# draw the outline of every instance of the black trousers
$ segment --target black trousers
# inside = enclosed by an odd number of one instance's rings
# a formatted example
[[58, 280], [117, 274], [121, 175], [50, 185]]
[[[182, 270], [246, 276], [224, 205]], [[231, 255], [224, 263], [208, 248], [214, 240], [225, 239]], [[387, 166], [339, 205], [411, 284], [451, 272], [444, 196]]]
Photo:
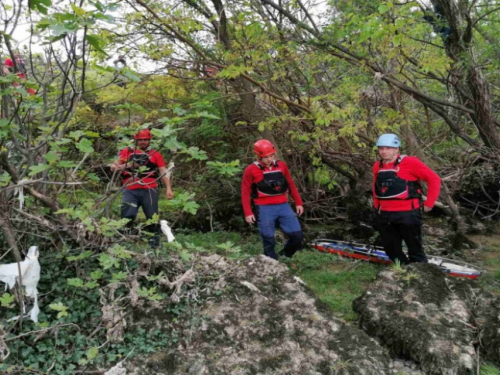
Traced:
[[[121, 218], [131, 219], [127, 227], [131, 230], [134, 226], [134, 222], [141, 206], [147, 219], [152, 219], [155, 214], [158, 214], [158, 188], [151, 188], [149, 189], [124, 189], [123, 193], [121, 211]], [[148, 224], [144, 229], [153, 235], [150, 240], [150, 244], [153, 248], [159, 246], [160, 239], [159, 228], [159, 224]]]
[[[384, 250], [393, 262], [398, 261], [402, 264], [408, 264], [414, 262], [427, 263], [427, 258], [423, 250], [422, 243], [422, 215], [419, 209], [408, 211], [381, 211], [378, 216], [379, 220], [379, 230], [381, 237]], [[408, 248], [408, 258], [402, 250], [402, 242], [404, 241]]]

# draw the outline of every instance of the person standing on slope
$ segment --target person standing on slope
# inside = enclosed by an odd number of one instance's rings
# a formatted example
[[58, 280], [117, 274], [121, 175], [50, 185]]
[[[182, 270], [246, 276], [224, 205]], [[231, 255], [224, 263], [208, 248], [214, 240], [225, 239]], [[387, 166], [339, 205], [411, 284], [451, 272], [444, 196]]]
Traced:
[[[262, 238], [265, 255], [274, 259], [279, 259], [275, 249], [275, 230], [277, 223], [289, 238], [280, 254], [291, 258], [297, 250], [302, 249], [304, 237], [297, 216], [304, 213], [303, 202], [294, 183], [287, 165], [282, 161], [275, 160], [276, 149], [272, 143], [267, 140], [261, 139], [254, 144], [254, 152], [257, 156], [257, 160], [245, 169], [241, 187], [242, 203], [246, 222], [250, 224], [257, 222], [260, 234]], [[288, 192], [292, 197], [296, 206], [296, 214], [288, 203]], [[252, 198], [255, 206], [255, 214], [252, 210], [251, 202]]]
[[[401, 143], [396, 134], [382, 134], [376, 144], [381, 160], [376, 162], [373, 167], [373, 188], [374, 206], [378, 212], [379, 230], [384, 250], [393, 262], [397, 261], [401, 264], [407, 264], [413, 262], [427, 263], [427, 258], [422, 246], [422, 215], [420, 209], [420, 201], [422, 197], [420, 182], [423, 181], [427, 183], [428, 189], [427, 199], [424, 203], [424, 212], [431, 211], [440, 193], [441, 180], [437, 174], [416, 157], [400, 155], [399, 150]], [[403, 239], [408, 248], [408, 256], [402, 251], [402, 243]]]
[[[134, 135], [135, 144], [135, 148], [127, 147], [121, 151], [118, 159], [111, 166], [111, 171], [122, 171], [123, 175], [123, 193], [121, 211], [121, 218], [130, 219], [129, 227], [132, 227], [140, 206], [141, 206], [148, 221], [156, 214], [158, 214], [158, 181], [157, 168], [161, 179], [166, 187], [166, 198], [171, 200], [174, 196], [164, 159], [158, 151], [149, 148], [152, 135], [148, 129], [140, 131]], [[159, 224], [150, 224], [145, 229], [153, 235], [150, 241], [151, 248], [159, 247]]]

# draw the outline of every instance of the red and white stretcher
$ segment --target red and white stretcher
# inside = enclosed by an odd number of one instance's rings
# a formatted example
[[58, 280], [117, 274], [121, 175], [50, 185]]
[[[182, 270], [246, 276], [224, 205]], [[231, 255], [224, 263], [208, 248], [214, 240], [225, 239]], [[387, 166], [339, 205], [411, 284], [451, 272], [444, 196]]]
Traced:
[[[349, 258], [363, 260], [374, 263], [386, 264], [390, 264], [391, 261], [385, 252], [382, 247], [372, 246], [350, 242], [327, 239], [317, 239], [312, 242], [312, 247], [322, 252], [330, 253]], [[476, 279], [485, 271], [478, 267], [464, 262], [444, 258], [436, 256], [428, 256], [428, 262], [437, 266], [444, 272], [450, 276], [467, 278], [472, 279]]]

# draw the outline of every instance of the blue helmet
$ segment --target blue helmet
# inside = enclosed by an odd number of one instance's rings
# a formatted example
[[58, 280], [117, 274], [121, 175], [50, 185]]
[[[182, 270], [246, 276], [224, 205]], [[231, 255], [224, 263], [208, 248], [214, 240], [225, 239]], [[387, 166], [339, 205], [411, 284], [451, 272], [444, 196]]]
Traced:
[[394, 134], [382, 134], [378, 139], [376, 145], [378, 147], [388, 147], [399, 148], [401, 144], [401, 142], [398, 136]]

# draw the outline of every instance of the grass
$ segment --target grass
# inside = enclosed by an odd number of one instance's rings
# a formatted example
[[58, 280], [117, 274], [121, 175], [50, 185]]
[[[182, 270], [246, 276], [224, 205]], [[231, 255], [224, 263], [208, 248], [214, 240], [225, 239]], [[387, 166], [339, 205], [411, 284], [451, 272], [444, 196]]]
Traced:
[[500, 375], [500, 370], [498, 367], [494, 365], [489, 363], [486, 363], [482, 365], [480, 369], [480, 374], [483, 375]]
[[500, 296], [500, 236], [491, 236], [473, 236], [472, 240], [481, 245], [481, 248], [478, 253], [475, 260], [486, 272], [478, 278], [479, 282], [483, 288], [497, 296]]
[[347, 321], [357, 321], [357, 314], [352, 311], [352, 302], [364, 292], [370, 283], [374, 280], [381, 266], [376, 265], [363, 262], [349, 260], [328, 254], [321, 253], [313, 250], [299, 252], [290, 263], [292, 271], [299, 276], [318, 297], [321, 301], [325, 302], [332, 310], [335, 315]]

